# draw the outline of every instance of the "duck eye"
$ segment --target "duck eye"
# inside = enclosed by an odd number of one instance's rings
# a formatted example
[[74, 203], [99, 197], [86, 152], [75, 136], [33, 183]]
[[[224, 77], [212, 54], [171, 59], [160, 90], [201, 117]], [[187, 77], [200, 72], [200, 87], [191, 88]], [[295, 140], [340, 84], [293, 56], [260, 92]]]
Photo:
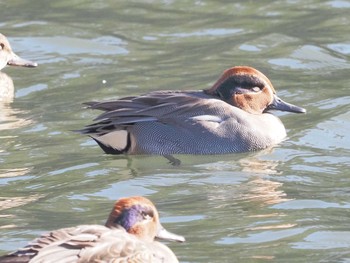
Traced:
[[151, 211], [142, 211], [141, 214], [144, 220], [149, 220], [153, 218], [153, 212]]
[[260, 87], [254, 86], [256, 87], [252, 87], [251, 90], [255, 92], [257, 92], [261, 91]]
[[0, 43], [0, 50], [3, 50], [5, 45], [2, 43]]

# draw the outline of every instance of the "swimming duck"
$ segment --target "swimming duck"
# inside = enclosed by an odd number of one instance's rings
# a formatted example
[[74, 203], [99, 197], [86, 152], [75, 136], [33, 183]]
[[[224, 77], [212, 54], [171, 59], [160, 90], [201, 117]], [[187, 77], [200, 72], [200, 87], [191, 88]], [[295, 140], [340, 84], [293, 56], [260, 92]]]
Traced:
[[[0, 33], [0, 70], [7, 66], [7, 65], [12, 66], [33, 67], [37, 67], [37, 63], [27, 60], [21, 58], [13, 52], [8, 39], [4, 35]], [[14, 87], [12, 79], [8, 75], [4, 73], [0, 72], [0, 101], [12, 101], [14, 94]]]
[[105, 102], [91, 102], [85, 103], [92, 109], [105, 111], [95, 119], [96, 122], [77, 132], [91, 136], [107, 154], [159, 154], [164, 156], [174, 154], [220, 154], [253, 151], [263, 149], [281, 142], [286, 136], [285, 128], [280, 119], [270, 113], [271, 109], [299, 113], [306, 113], [305, 109], [285, 102], [277, 96], [274, 87], [268, 78], [261, 72], [251, 67], [245, 66], [236, 66], [226, 70], [211, 88], [200, 91], [155, 91], [139, 96], [132, 96]]
[[138, 196], [133, 197], [119, 199], [115, 204], [109, 216], [105, 226], [99, 225], [83, 225], [55, 230], [43, 235], [33, 241], [27, 246], [11, 254], [0, 257], [0, 262], [28, 262], [32, 263], [41, 262], [60, 262], [64, 263], [83, 262], [166, 262], [172, 263], [178, 261], [174, 253], [165, 245], [156, 241], [155, 238], [181, 242], [185, 241], [184, 237], [176, 235], [165, 230], [159, 221], [159, 216], [157, 210], [154, 205], [149, 199]]

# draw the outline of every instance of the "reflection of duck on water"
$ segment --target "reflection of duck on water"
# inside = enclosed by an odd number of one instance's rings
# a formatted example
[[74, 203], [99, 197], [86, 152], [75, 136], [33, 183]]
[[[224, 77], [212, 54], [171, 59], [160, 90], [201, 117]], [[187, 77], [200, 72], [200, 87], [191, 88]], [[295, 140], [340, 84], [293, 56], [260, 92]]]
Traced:
[[[36, 67], [37, 63], [27, 60], [21, 58], [12, 51], [10, 44], [7, 39], [4, 35], [0, 33], [0, 70], [8, 65], [11, 66], [32, 67]], [[0, 72], [0, 101], [4, 101], [11, 102], [14, 96], [14, 87], [12, 79], [6, 74]]]
[[[211, 173], [214, 173], [218, 179], [214, 181], [213, 186], [209, 192], [208, 190], [208, 200], [225, 200], [225, 202], [228, 206], [234, 203], [240, 204], [245, 203], [249, 203], [254, 206], [265, 207], [270, 205], [282, 203], [290, 200], [284, 190], [282, 182], [274, 178], [282, 173], [279, 167], [279, 161], [271, 159], [265, 159], [264, 157], [272, 152], [274, 149], [266, 149], [266, 150], [251, 154], [242, 158], [236, 159], [222, 163], [217, 163], [216, 165], [210, 164], [207, 166]], [[215, 182], [225, 181], [225, 184]], [[218, 171], [213, 171], [213, 169], [218, 169]], [[217, 174], [222, 174], [221, 177]]]

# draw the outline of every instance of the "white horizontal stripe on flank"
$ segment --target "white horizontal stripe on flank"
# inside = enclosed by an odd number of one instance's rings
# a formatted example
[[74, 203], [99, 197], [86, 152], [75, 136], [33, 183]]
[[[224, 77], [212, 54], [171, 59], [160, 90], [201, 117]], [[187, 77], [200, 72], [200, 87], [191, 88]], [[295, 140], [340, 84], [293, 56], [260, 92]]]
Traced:
[[191, 118], [198, 121], [207, 121], [221, 123], [222, 121], [222, 119], [220, 117], [212, 115], [201, 115], [197, 116]]

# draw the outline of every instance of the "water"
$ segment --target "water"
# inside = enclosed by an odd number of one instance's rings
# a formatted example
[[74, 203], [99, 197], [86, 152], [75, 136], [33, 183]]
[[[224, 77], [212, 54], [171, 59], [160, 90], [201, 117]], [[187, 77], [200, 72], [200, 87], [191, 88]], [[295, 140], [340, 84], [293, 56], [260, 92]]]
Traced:
[[[40, 64], [36, 69], [7, 68], [2, 71], [12, 77], [16, 90], [16, 96], [13, 104], [1, 106], [0, 133], [0, 254], [15, 250], [45, 231], [85, 223], [104, 223], [113, 202], [121, 196], [144, 195], [155, 201], [163, 223], [170, 231], [186, 236], [187, 242], [183, 244], [169, 244], [182, 262], [350, 262], [349, 186], [350, 142], [350, 100], [348, 79], [350, 46], [349, 37], [349, 1], [180, 1], [30, 1], [11, 0], [0, 3], [0, 31], [8, 36], [16, 53]], [[281, 98], [307, 109], [308, 113], [304, 115], [278, 113], [288, 131], [288, 139], [274, 148], [258, 152], [219, 156], [177, 156], [183, 163], [178, 167], [171, 166], [163, 157], [149, 156], [106, 156], [89, 138], [70, 132], [89, 123], [99, 113], [82, 108], [81, 102], [93, 100], [104, 100], [161, 89], [201, 89], [209, 87], [225, 69], [235, 65], [249, 65], [257, 68], [269, 76]]]

